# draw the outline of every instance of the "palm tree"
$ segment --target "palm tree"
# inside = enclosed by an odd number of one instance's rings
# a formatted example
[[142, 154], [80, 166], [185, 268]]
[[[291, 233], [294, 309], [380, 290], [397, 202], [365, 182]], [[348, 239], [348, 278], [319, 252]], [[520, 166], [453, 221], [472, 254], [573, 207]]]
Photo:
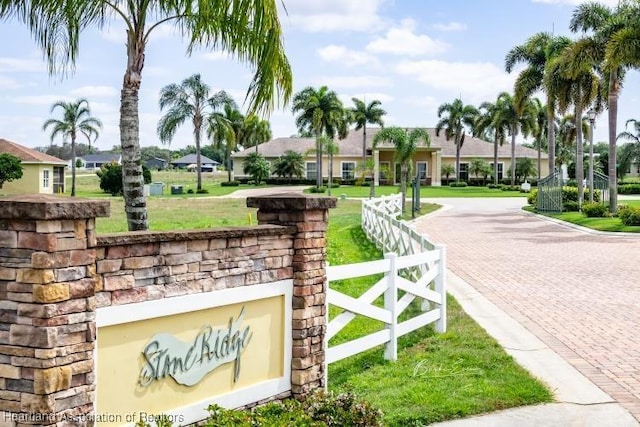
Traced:
[[516, 181], [515, 169], [516, 165], [515, 150], [517, 135], [521, 132], [525, 136], [532, 132], [535, 126], [535, 109], [532, 101], [528, 98], [523, 98], [518, 101], [516, 98], [507, 92], [502, 92], [498, 97], [496, 104], [497, 113], [501, 118], [500, 120], [508, 124], [508, 133], [511, 137], [511, 163], [510, 168], [511, 186], [515, 185]]
[[576, 43], [574, 56], [579, 60], [587, 61], [587, 66], [596, 63], [602, 70], [603, 76], [606, 80], [606, 87], [608, 114], [608, 122], [609, 162], [608, 166], [609, 182], [609, 208], [611, 213], [617, 213], [617, 198], [616, 153], [618, 100], [626, 66], [633, 66], [635, 53], [635, 66], [640, 65], [640, 50], [637, 43], [640, 39], [640, 25], [637, 21], [640, 17], [640, 8], [638, 3], [619, 2], [617, 6], [613, 8], [594, 2], [582, 3], [574, 10], [570, 24], [571, 31], [576, 32], [581, 31], [585, 37]]
[[[535, 111], [535, 125], [533, 129], [532, 136], [534, 137], [537, 154], [537, 179], [540, 180], [541, 176], [541, 155], [543, 147], [548, 147], [549, 124], [548, 123], [547, 107], [537, 98], [533, 98], [532, 100]], [[555, 134], [555, 128], [552, 123], [552, 127]], [[553, 168], [548, 171], [551, 173]]]
[[465, 126], [472, 128], [475, 122], [478, 111], [473, 105], [464, 105], [461, 99], [457, 98], [451, 103], [445, 103], [439, 106], [437, 114], [439, 119], [435, 129], [437, 137], [444, 128], [446, 141], [453, 139], [456, 147], [456, 163], [455, 167], [456, 181], [460, 180], [460, 151], [464, 142], [464, 138]]
[[[577, 131], [575, 118], [573, 114], [568, 114], [556, 119], [557, 127], [557, 133], [556, 156], [558, 164], [568, 164], [575, 161], [577, 148], [576, 147]], [[589, 124], [585, 117], [583, 119], [581, 130], [583, 134], [587, 132]]]
[[381, 102], [378, 100], [373, 100], [368, 104], [364, 101], [354, 97], [352, 100], [354, 107], [350, 109], [352, 120], [356, 125], [355, 130], [363, 129], [362, 156], [362, 160], [366, 160], [366, 146], [367, 124], [377, 124], [383, 128], [384, 124], [382, 117], [386, 114], [385, 110], [381, 108]]
[[232, 152], [236, 150], [238, 145], [245, 139], [245, 118], [242, 114], [233, 100], [230, 99], [222, 104], [222, 111], [215, 111], [209, 118], [208, 137], [212, 140], [215, 147], [219, 149], [224, 147], [225, 151], [225, 164], [228, 176], [228, 181], [231, 182], [232, 178]]
[[[469, 173], [474, 175], [478, 181], [481, 175], [485, 178], [492, 172], [489, 164], [483, 159], [475, 158], [470, 162], [469, 169]], [[484, 179], [483, 184], [484, 186]]]
[[401, 188], [402, 200], [401, 205], [403, 214], [405, 210], [405, 206], [407, 179], [409, 167], [419, 144], [424, 143], [428, 148], [430, 145], [430, 138], [428, 133], [425, 129], [417, 128], [410, 130], [397, 127], [391, 127], [380, 130], [375, 136], [373, 142], [374, 147], [381, 142], [388, 142], [393, 144], [395, 148], [395, 159], [401, 166]]
[[189, 119], [191, 120], [196, 150], [197, 185], [197, 193], [202, 191], [202, 174], [201, 149], [202, 127], [211, 115], [222, 105], [231, 101], [230, 97], [222, 90], [210, 97], [210, 87], [201, 80], [200, 74], [195, 74], [183, 80], [180, 84], [169, 84], [161, 89], [159, 103], [160, 110], [168, 109], [167, 113], [158, 121], [157, 130], [161, 143], [169, 145], [178, 128]]
[[260, 119], [255, 113], [250, 113], [245, 117], [244, 124], [244, 139], [241, 144], [244, 148], [255, 147], [255, 151], [257, 154], [259, 145], [268, 141], [272, 138], [271, 126], [269, 120]]
[[76, 193], [76, 142], [78, 134], [85, 136], [90, 144], [92, 138], [97, 139], [99, 135], [99, 131], [102, 127], [101, 121], [91, 116], [89, 104], [87, 100], [83, 98], [73, 102], [58, 101], [51, 106], [51, 114], [58, 108], [62, 109], [62, 119], [48, 119], [43, 125], [43, 132], [51, 126], [51, 141], [53, 142], [56, 136], [62, 136], [63, 141], [70, 140], [71, 144], [71, 168], [72, 174], [71, 197], [75, 197]]
[[301, 179], [304, 173], [304, 156], [296, 151], [288, 150], [275, 161], [273, 170], [276, 175], [280, 177], [288, 177], [290, 182], [294, 175], [295, 176]]
[[301, 133], [313, 134], [316, 139], [316, 188], [322, 187], [322, 148], [321, 137], [324, 136], [328, 138], [333, 139], [339, 131], [341, 126], [344, 122], [345, 115], [343, 106], [336, 93], [329, 90], [325, 85], [317, 89], [312, 87], [308, 87], [294, 95], [292, 110], [294, 114], [299, 113], [296, 119], [296, 125]]
[[284, 52], [281, 27], [278, 17], [276, 0], [257, 1], [251, 0], [222, 0], [213, 2], [205, 0], [185, 1], [138, 1], [76, 0], [33, 0], [29, 2], [14, 2], [14, 10], [24, 3], [17, 17], [27, 24], [47, 58], [50, 73], [64, 73], [74, 64], [79, 51], [80, 32], [94, 26], [101, 28], [115, 20], [122, 20], [126, 29], [126, 50], [127, 58], [121, 94], [120, 123], [120, 135], [123, 159], [123, 191], [129, 230], [148, 230], [146, 201], [144, 196], [139, 137], [138, 100], [147, 45], [152, 34], [163, 24], [173, 25], [188, 41], [187, 54], [200, 46], [228, 51], [242, 62], [250, 65], [255, 71], [247, 93], [251, 111], [271, 112], [280, 98], [286, 103], [292, 94], [292, 78], [290, 66]]
[[496, 103], [485, 102], [480, 105], [479, 113], [473, 126], [473, 130], [474, 136], [478, 137], [482, 136], [485, 137], [492, 136], [494, 143], [494, 151], [493, 172], [494, 184], [498, 184], [498, 145], [502, 146], [505, 141], [509, 126], [505, 116], [501, 114]]
[[451, 174], [455, 174], [455, 169], [454, 165], [450, 164], [443, 164], [441, 168], [441, 173], [446, 176], [445, 177], [447, 181], [448, 182]]
[[518, 103], [523, 99], [530, 97], [539, 90], [543, 90], [547, 98], [547, 130], [549, 161], [549, 172], [553, 173], [555, 166], [555, 113], [557, 102], [555, 98], [555, 93], [549, 86], [550, 80], [547, 76], [549, 63], [554, 58], [571, 42], [569, 38], [562, 36], [557, 36], [544, 32], [540, 32], [529, 38], [524, 44], [516, 46], [507, 53], [505, 60], [505, 70], [510, 73], [518, 63], [525, 63], [526, 67], [518, 76], [514, 87], [515, 97]]
[[251, 152], [253, 153], [248, 153], [243, 162], [243, 171], [245, 175], [251, 176], [256, 186], [260, 185], [262, 181], [267, 179], [270, 174], [270, 166], [267, 160], [260, 153], [256, 152]]
[[619, 163], [619, 167], [621, 178], [622, 179], [624, 174], [631, 166], [635, 162], [640, 162], [640, 121], [633, 119], [628, 119], [625, 125], [625, 129], [628, 129], [629, 125], [632, 125], [632, 131], [626, 130], [618, 135], [617, 139], [620, 139], [630, 141], [620, 147]]
[[527, 157], [517, 159], [516, 170], [517, 175], [526, 182], [529, 176], [534, 176], [537, 172], [532, 159]]

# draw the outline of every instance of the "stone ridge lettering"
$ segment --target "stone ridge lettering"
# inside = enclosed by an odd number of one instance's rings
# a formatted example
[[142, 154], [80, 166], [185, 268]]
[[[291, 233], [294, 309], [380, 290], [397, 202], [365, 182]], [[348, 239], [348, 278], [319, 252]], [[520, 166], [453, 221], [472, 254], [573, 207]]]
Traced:
[[231, 317], [226, 329], [214, 329], [209, 325], [203, 326], [191, 343], [185, 343], [169, 333], [161, 333], [154, 335], [144, 348], [142, 352], [145, 363], [140, 372], [138, 382], [140, 386], [146, 387], [154, 382], [170, 376], [178, 383], [187, 386], [194, 386], [203, 379], [205, 375], [222, 365], [234, 361], [234, 383], [239, 378], [241, 354], [248, 344], [252, 336], [249, 326], [240, 327], [245, 315], [244, 306], [235, 320]]

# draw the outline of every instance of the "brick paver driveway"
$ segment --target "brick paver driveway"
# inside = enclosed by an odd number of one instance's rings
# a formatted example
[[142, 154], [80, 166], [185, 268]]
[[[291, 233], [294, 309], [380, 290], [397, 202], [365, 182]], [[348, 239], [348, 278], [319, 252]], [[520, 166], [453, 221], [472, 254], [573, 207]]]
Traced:
[[589, 234], [523, 214], [519, 209], [526, 201], [519, 199], [441, 199], [435, 202], [452, 207], [438, 214], [416, 221], [416, 227], [433, 241], [447, 244], [448, 268], [521, 323], [627, 409], [640, 421], [640, 236], [627, 237]]

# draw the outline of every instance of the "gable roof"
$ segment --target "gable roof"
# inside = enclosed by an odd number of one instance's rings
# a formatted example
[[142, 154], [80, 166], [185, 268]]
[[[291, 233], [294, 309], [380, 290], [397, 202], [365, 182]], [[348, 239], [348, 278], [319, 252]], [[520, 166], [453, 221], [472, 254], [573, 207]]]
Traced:
[[21, 145], [5, 139], [0, 139], [0, 153], [8, 153], [20, 159], [23, 163], [30, 164], [45, 164], [66, 165], [67, 162], [58, 158]]
[[[171, 161], [171, 164], [175, 165], [178, 164], [197, 164], [197, 158], [196, 154], [189, 154], [181, 158]], [[208, 164], [212, 165], [216, 165], [220, 164], [220, 163], [205, 156], [201, 154], [201, 161], [204, 166]]]
[[[271, 140], [258, 146], [258, 152], [267, 158], [278, 157], [288, 150], [296, 151], [305, 154], [308, 150], [315, 149], [315, 138], [283, 137]], [[476, 138], [466, 134], [461, 151], [461, 158], [493, 158], [493, 143]], [[333, 157], [358, 157], [362, 155], [362, 146], [363, 130], [351, 130], [345, 139], [336, 141], [339, 147], [339, 153]], [[456, 146], [453, 140], [447, 141], [443, 132], [437, 137], [434, 128], [426, 128], [431, 140], [429, 147], [419, 145], [418, 150], [433, 151], [441, 151], [443, 158], [455, 158], [456, 152]], [[537, 157], [537, 151], [516, 143], [516, 157]], [[368, 150], [372, 147], [374, 137], [382, 128], [367, 128], [367, 135], [366, 146]], [[511, 153], [510, 143], [498, 147], [498, 157], [510, 157]], [[255, 146], [233, 154], [233, 158], [242, 158], [255, 151]], [[393, 150], [393, 145], [388, 143], [378, 143], [377, 148], [381, 150]], [[542, 153], [542, 158], [548, 158], [547, 153]]]
[[119, 161], [122, 155], [118, 153], [106, 152], [101, 153], [89, 154], [79, 157], [86, 163], [108, 163], [112, 161]]

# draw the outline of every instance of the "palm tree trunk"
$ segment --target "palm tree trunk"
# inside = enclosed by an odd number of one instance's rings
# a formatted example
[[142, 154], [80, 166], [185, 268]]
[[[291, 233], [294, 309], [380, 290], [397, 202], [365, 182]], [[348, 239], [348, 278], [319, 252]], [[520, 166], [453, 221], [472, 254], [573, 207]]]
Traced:
[[496, 184], [497, 185], [499, 180], [498, 179], [498, 138], [497, 134], [494, 138], [494, 184]]
[[201, 141], [201, 129], [197, 124], [194, 131], [196, 150], [196, 157], [197, 179], [197, 192], [200, 192], [202, 189], [202, 182], [201, 171], [202, 167], [201, 156], [201, 150], [200, 145]]
[[511, 185], [514, 186], [515, 184], [515, 172], [516, 166], [515, 147], [516, 141], [517, 125], [516, 123], [513, 127], [511, 134], [511, 140], [512, 138], [511, 145]]
[[367, 134], [366, 121], [363, 127], [363, 134], [362, 153], [362, 161], [365, 162], [366, 158], [366, 136]]
[[144, 60], [144, 46], [142, 41], [136, 42], [130, 33], [127, 45], [128, 66], [124, 76], [121, 94], [120, 123], [120, 134], [122, 154], [123, 193], [125, 204], [125, 209], [129, 231], [147, 230], [148, 226], [146, 202], [143, 189], [144, 185], [139, 138], [139, 115], [138, 96], [141, 80], [141, 76]]
[[617, 160], [616, 156], [617, 122], [618, 99], [620, 87], [617, 70], [613, 70], [610, 75], [609, 84], [608, 107], [609, 153], [608, 165], [609, 185], [609, 209], [612, 214], [617, 213]]
[[328, 186], [328, 194], [330, 197], [331, 193], [331, 190], [333, 174], [333, 156], [330, 152], [329, 155], [329, 160], [328, 171], [329, 175]]
[[555, 170], [555, 112], [554, 107], [552, 102], [547, 101], [548, 107], [547, 106], [548, 120], [548, 173], [553, 174]]
[[76, 136], [75, 132], [71, 132], [71, 159], [72, 163], [71, 168], [72, 175], [71, 186], [71, 197], [75, 197], [76, 195], [76, 140]]
[[319, 189], [322, 185], [322, 145], [320, 139], [320, 134], [316, 132], [316, 187]]
[[460, 136], [456, 134], [456, 165], [455, 170], [456, 178], [456, 182], [460, 182], [460, 148], [461, 150], [460, 141]]
[[231, 174], [232, 176], [231, 165], [231, 150], [230, 148], [231, 146], [228, 142], [226, 145], [226, 165], [228, 177], [228, 181], [230, 182], [232, 181]]
[[539, 181], [541, 177], [541, 149], [542, 137], [540, 137], [539, 139], [538, 137], [537, 152], [538, 157], [537, 160], [537, 170], [538, 168], [537, 180]]
[[407, 185], [407, 168], [406, 161], [401, 162], [401, 211], [403, 215], [405, 211], [405, 204]]
[[584, 199], [584, 160], [582, 134], [582, 106], [580, 101], [577, 101], [575, 105], [575, 111], [576, 143], [576, 176], [578, 192], [578, 206], [580, 210]]

